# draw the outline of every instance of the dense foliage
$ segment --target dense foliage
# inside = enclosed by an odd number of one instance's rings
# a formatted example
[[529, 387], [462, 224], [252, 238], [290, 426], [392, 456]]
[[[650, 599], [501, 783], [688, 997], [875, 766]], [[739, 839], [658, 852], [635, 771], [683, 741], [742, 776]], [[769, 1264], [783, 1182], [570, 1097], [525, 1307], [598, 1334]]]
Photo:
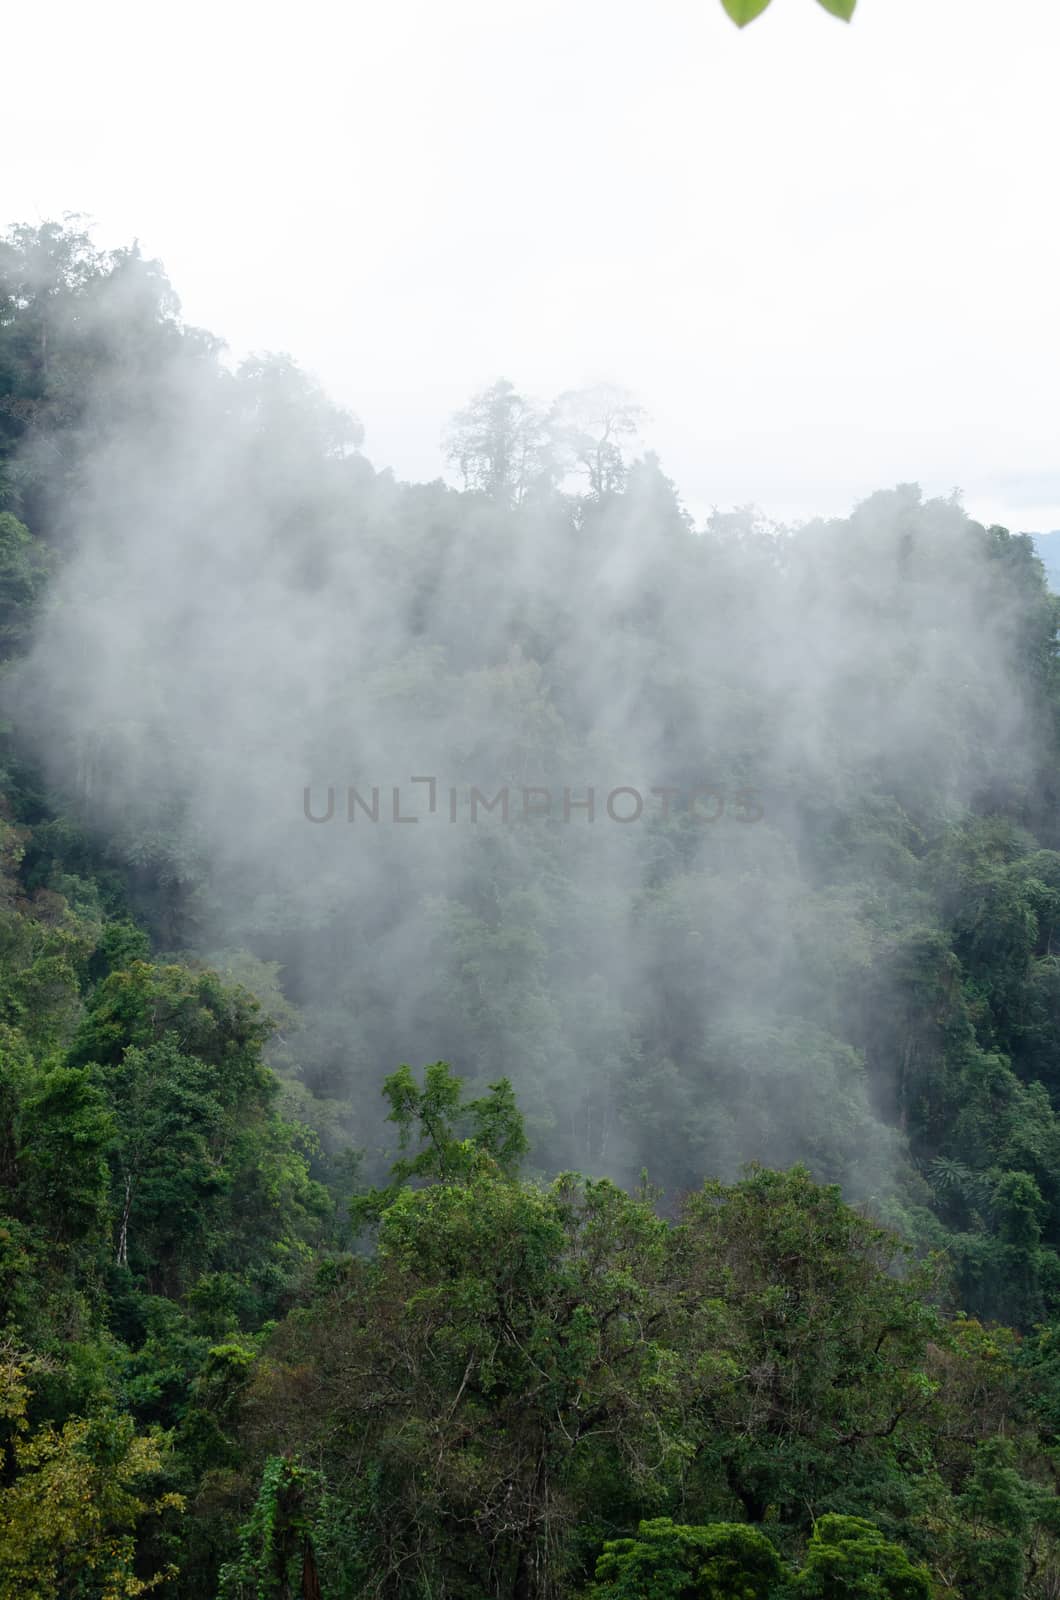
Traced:
[[[444, 446], [465, 487], [399, 484], [360, 455], [361, 429], [282, 356], [226, 367], [216, 340], [184, 325], [161, 270], [132, 251], [101, 255], [74, 224], [15, 229], [0, 247], [0, 647], [8, 708], [0, 762], [0, 1600], [122, 1600], [148, 1591], [180, 1600], [482, 1600], [839, 1600], [1049, 1600], [1060, 1592], [1060, 888], [1058, 611], [1030, 542], [904, 487], [872, 497], [847, 520], [777, 531], [751, 511], [714, 516], [697, 532], [655, 457], [633, 455], [640, 413], [620, 389], [568, 393], [546, 408], [499, 381], [453, 419]], [[309, 778], [321, 798], [344, 737], [363, 803], [324, 827], [282, 811]], [[519, 818], [519, 786], [587, 784], [599, 773], [599, 817]], [[449, 824], [448, 782], [511, 787], [512, 816]], [[603, 797], [649, 777], [678, 797], [630, 827], [607, 819]], [[414, 830], [365, 819], [391, 772], [423, 820]], [[686, 802], [696, 785], [726, 812], [713, 831]], [[336, 869], [336, 829], [373, 846]], [[410, 771], [437, 776], [437, 811], [408, 787]]]

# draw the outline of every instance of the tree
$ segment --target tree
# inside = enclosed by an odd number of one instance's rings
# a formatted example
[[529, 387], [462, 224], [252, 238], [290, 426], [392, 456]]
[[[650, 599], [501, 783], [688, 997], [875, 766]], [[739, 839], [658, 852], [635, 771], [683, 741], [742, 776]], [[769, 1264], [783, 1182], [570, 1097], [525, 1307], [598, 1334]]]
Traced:
[[555, 1595], [571, 1556], [571, 1532], [608, 1484], [616, 1513], [637, 1494], [651, 1500], [679, 1475], [682, 1456], [678, 1365], [652, 1333], [667, 1317], [666, 1228], [648, 1204], [604, 1182], [566, 1178], [544, 1189], [484, 1168], [416, 1190], [405, 1188], [382, 1214], [376, 1262], [335, 1266], [323, 1275], [309, 1314], [281, 1330], [258, 1377], [252, 1408], [253, 1427], [272, 1454], [300, 1453], [320, 1462], [348, 1507], [353, 1492], [364, 1577], [374, 1592], [410, 1597], [426, 1579], [454, 1597], [502, 1593], [519, 1600]]
[[933, 1589], [927, 1568], [913, 1564], [901, 1547], [888, 1541], [872, 1523], [852, 1516], [826, 1515], [815, 1526], [801, 1570], [793, 1571], [762, 1532], [743, 1524], [712, 1524], [698, 1527], [676, 1526], [667, 1517], [641, 1523], [636, 1537], [607, 1542], [596, 1568], [596, 1582], [590, 1591], [592, 1600], [778, 1600], [781, 1595], [797, 1600], [931, 1600]]
[[25, 1600], [65, 1600], [74, 1595], [90, 1600], [134, 1600], [174, 1573], [160, 1572], [145, 1580], [136, 1571], [135, 1527], [145, 1518], [183, 1507], [180, 1496], [152, 1493], [149, 1487], [162, 1470], [166, 1442], [158, 1435], [137, 1435], [130, 1419], [107, 1407], [90, 1417], [70, 1419], [60, 1427], [47, 1422], [32, 1432], [27, 1417], [31, 1393], [27, 1380], [38, 1363], [10, 1348], [0, 1348], [0, 1417], [8, 1422], [12, 1437], [4, 1454], [0, 1496], [0, 1595]]
[[291, 1600], [296, 1588], [301, 1600], [322, 1600], [309, 1520], [305, 1508], [306, 1499], [317, 1486], [316, 1476], [289, 1458], [275, 1457], [266, 1462], [255, 1506], [239, 1533], [240, 1552], [238, 1559], [221, 1567], [218, 1600]]
[[[68, 214], [63, 223], [49, 222], [35, 228], [27, 224], [11, 228], [0, 244], [0, 327], [9, 326], [13, 333], [9, 346], [24, 384], [23, 397], [30, 407], [21, 414], [29, 416], [36, 402], [42, 397], [49, 374], [59, 320], [69, 317], [72, 299], [82, 294], [106, 267], [108, 259], [95, 249], [87, 232], [75, 225], [82, 219]], [[18, 408], [7, 410], [6, 422], [19, 417]]]
[[225, 986], [214, 972], [197, 972], [176, 964], [161, 966], [137, 959], [127, 968], [110, 974], [94, 994], [89, 1012], [71, 1050], [71, 1065], [92, 1061], [102, 1066], [119, 1066], [128, 1047], [148, 1048], [173, 1033], [184, 1052], [219, 1070], [217, 1093], [231, 1103], [247, 1093], [266, 1098], [275, 1092], [271, 1075], [261, 1061], [261, 1050], [271, 1030], [254, 997], [237, 986]]
[[[463, 1085], [447, 1063], [439, 1061], [425, 1067], [422, 1089], [407, 1064], [386, 1079], [382, 1091], [391, 1108], [387, 1120], [398, 1126], [400, 1151], [405, 1152], [416, 1141], [422, 1146], [414, 1156], [401, 1155], [392, 1167], [389, 1187], [369, 1191], [352, 1202], [354, 1221], [376, 1221], [411, 1180], [460, 1181], [484, 1169], [513, 1177], [528, 1148], [528, 1141], [509, 1081], [504, 1079], [490, 1085], [485, 1097], [462, 1104]], [[461, 1139], [456, 1125], [461, 1122], [469, 1129], [469, 1136]]]
[[462, 476], [465, 489], [480, 493], [500, 505], [519, 506], [533, 493], [553, 486], [558, 472], [554, 444], [546, 415], [505, 379], [498, 379], [494, 384], [474, 396], [467, 407], [452, 418], [444, 440], [447, 459], [456, 465]]
[[31, 632], [52, 566], [48, 552], [11, 513], [0, 510], [0, 663], [21, 652], [28, 644]]
[[623, 489], [628, 468], [622, 445], [636, 437], [644, 412], [628, 392], [615, 384], [601, 384], [587, 389], [566, 391], [557, 398], [550, 416], [550, 422], [560, 449], [578, 472], [586, 476], [591, 494], [598, 500]]
[[18, 1200], [27, 1220], [45, 1231], [54, 1245], [67, 1245], [72, 1241], [97, 1240], [104, 1235], [108, 1193], [107, 1158], [115, 1138], [115, 1121], [103, 1091], [86, 1068], [54, 1067], [26, 1083], [17, 1123], [19, 1192]]
[[924, 1298], [932, 1292], [932, 1269], [912, 1267], [908, 1246], [843, 1203], [838, 1186], [817, 1186], [803, 1167], [784, 1173], [756, 1170], [732, 1187], [710, 1181], [687, 1202], [673, 1242], [682, 1279], [702, 1303], [725, 1305], [726, 1317], [720, 1336], [732, 1376], [703, 1403], [702, 1465], [719, 1467], [749, 1522], [762, 1522], [772, 1506], [795, 1520], [832, 1493], [873, 1495], [894, 1451], [929, 1420], [934, 1386], [926, 1370], [929, 1340], [940, 1333], [938, 1318]]
[[790, 1590], [797, 1600], [846, 1600], [854, 1595], [859, 1600], [932, 1600], [933, 1588], [928, 1569], [912, 1563], [900, 1547], [887, 1541], [873, 1524], [857, 1517], [826, 1515], [817, 1522], [807, 1550], [805, 1563]]
[[606, 1542], [596, 1565], [596, 1580], [590, 1591], [592, 1600], [772, 1600], [783, 1575], [782, 1563], [774, 1547], [762, 1532], [743, 1524], [721, 1523], [698, 1527], [675, 1525], [668, 1517], [641, 1522], [636, 1537]]
[[297, 1258], [301, 1244], [329, 1207], [326, 1193], [310, 1177], [298, 1134], [275, 1114], [278, 1082], [264, 1064], [260, 1052], [269, 1030], [247, 992], [223, 985], [216, 974], [134, 961], [129, 969], [111, 974], [100, 986], [71, 1053], [75, 1063], [90, 1063], [113, 1111], [115, 1134], [110, 1151], [112, 1223], [116, 1264], [142, 1273], [152, 1287], [175, 1295], [188, 1290], [198, 1275], [223, 1268], [242, 1270], [262, 1252], [281, 1253], [284, 1246]]
[[219, 344], [178, 325], [179, 303], [158, 262], [144, 260], [137, 246], [106, 252], [97, 249], [75, 215], [67, 215], [64, 221], [14, 227], [0, 241], [0, 509], [7, 501], [37, 537], [54, 543], [64, 536], [68, 502], [90, 439], [99, 444], [115, 421], [134, 417], [140, 425], [151, 410], [165, 409], [175, 389], [175, 357], [202, 353], [213, 359]]

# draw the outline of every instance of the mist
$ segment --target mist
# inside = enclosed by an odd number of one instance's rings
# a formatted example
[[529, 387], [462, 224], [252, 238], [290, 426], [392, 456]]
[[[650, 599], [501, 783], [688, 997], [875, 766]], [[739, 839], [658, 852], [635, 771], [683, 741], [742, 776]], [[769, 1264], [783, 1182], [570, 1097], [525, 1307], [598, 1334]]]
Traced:
[[882, 1020], [894, 1006], [887, 965], [903, 938], [931, 919], [931, 853], [948, 827], [1001, 806], [1031, 819], [1038, 793], [1040, 713], [1026, 661], [1026, 621], [1036, 605], [1031, 545], [974, 523], [956, 498], [925, 500], [913, 484], [882, 489], [842, 518], [780, 528], [751, 506], [692, 523], [639, 418], [607, 442], [607, 481], [584, 471], [594, 423], [557, 435], [560, 411], [522, 397], [458, 418], [445, 436], [471, 487], [403, 482], [373, 468], [363, 429], [287, 357], [256, 357], [232, 371], [217, 341], [185, 326], [157, 267], [131, 258], [78, 314], [104, 359], [83, 420], [66, 431], [64, 493], [51, 512], [61, 569], [11, 696], [19, 729], [65, 804], [130, 876], [135, 904], [162, 952], [213, 965], [251, 987], [280, 1022], [271, 1054], [293, 1104], [332, 1152], [353, 1144], [376, 1166], [386, 1143], [377, 1088], [398, 1063], [445, 1059], [476, 1088], [510, 1076], [526, 1114], [538, 1171], [576, 1167], [629, 1180], [643, 1167], [672, 1192], [753, 1161], [808, 1161], [817, 1175], [882, 1204], [908, 1166]]
[[1060, 1571], [1060, 530], [1056, 384], [1060, 234], [1049, 196], [1060, 10], [1048, 0], [578, 0], [393, 0], [387, 5], [84, 7], [60, 0], [6, 17], [0, 292], [0, 1600], [629, 1600], [698, 1595], [1059, 1600]]

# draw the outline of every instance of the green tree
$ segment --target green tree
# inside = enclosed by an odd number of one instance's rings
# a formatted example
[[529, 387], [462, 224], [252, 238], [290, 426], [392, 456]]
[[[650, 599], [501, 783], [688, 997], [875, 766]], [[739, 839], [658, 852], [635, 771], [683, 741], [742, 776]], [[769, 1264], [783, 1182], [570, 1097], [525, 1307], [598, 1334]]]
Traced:
[[134, 962], [129, 969], [113, 973], [100, 985], [73, 1048], [72, 1060], [91, 1063], [113, 1111], [115, 1134], [111, 1150], [113, 1239], [117, 1265], [134, 1267], [154, 1290], [183, 1294], [200, 1274], [221, 1269], [241, 1270], [268, 1257], [294, 1271], [311, 1235], [330, 1206], [324, 1189], [309, 1178], [303, 1139], [274, 1110], [279, 1086], [260, 1055], [269, 1029], [251, 995], [224, 985], [215, 974]]
[[799, 1600], [903, 1600], [932, 1600], [933, 1586], [927, 1568], [913, 1564], [901, 1547], [887, 1541], [870, 1522], [851, 1516], [826, 1515], [816, 1523], [806, 1554], [805, 1564], [792, 1585], [791, 1594]]
[[873, 1496], [908, 1433], [915, 1439], [930, 1412], [934, 1387], [926, 1368], [929, 1341], [940, 1334], [939, 1319], [925, 1299], [933, 1290], [933, 1272], [913, 1264], [908, 1246], [845, 1204], [837, 1186], [817, 1186], [803, 1168], [784, 1173], [758, 1170], [731, 1188], [711, 1181], [687, 1201], [673, 1244], [683, 1280], [703, 1304], [727, 1308], [716, 1358], [731, 1376], [703, 1401], [701, 1462], [720, 1469], [748, 1521], [762, 1522], [772, 1507], [797, 1520], [831, 1494]]
[[0, 1595], [21, 1600], [130, 1600], [157, 1586], [169, 1574], [160, 1572], [144, 1580], [136, 1571], [135, 1529], [143, 1519], [183, 1507], [179, 1496], [150, 1492], [163, 1466], [165, 1442], [160, 1436], [137, 1435], [129, 1419], [108, 1409], [55, 1426], [49, 1423], [32, 1430], [27, 1419], [31, 1363], [9, 1349], [0, 1351], [0, 1416], [7, 1419], [13, 1435], [5, 1453], [3, 1482], [0, 1486]]
[[[463, 1084], [445, 1061], [425, 1066], [422, 1088], [418, 1085], [409, 1065], [403, 1065], [385, 1081], [382, 1092], [390, 1107], [387, 1120], [399, 1128], [399, 1149], [405, 1153], [415, 1142], [421, 1146], [414, 1155], [401, 1154], [391, 1168], [391, 1182], [386, 1188], [372, 1190], [354, 1199], [351, 1210], [355, 1221], [374, 1221], [411, 1181], [437, 1180], [442, 1182], [464, 1179], [484, 1167], [512, 1177], [529, 1147], [510, 1083], [505, 1079], [491, 1085], [485, 1097], [462, 1103]], [[463, 1123], [468, 1135], [462, 1138], [457, 1125]]]
[[589, 1592], [594, 1600], [773, 1600], [784, 1571], [776, 1550], [762, 1532], [746, 1525], [718, 1523], [700, 1527], [676, 1526], [668, 1517], [641, 1522], [636, 1537], [607, 1542], [596, 1566], [596, 1581]]
[[[683, 1460], [677, 1363], [653, 1334], [667, 1316], [666, 1227], [647, 1204], [606, 1183], [567, 1178], [547, 1188], [510, 1181], [491, 1164], [422, 1189], [403, 1188], [381, 1217], [377, 1261], [326, 1274], [309, 1315], [283, 1329], [261, 1370], [253, 1412], [273, 1454], [305, 1449], [348, 1484], [350, 1468], [363, 1489], [356, 1513], [365, 1571], [395, 1574], [385, 1593], [412, 1595], [419, 1571], [456, 1596], [502, 1591], [519, 1598], [551, 1593], [570, 1554], [570, 1530], [607, 1482], [618, 1506], [636, 1492], [650, 1501], [676, 1479]], [[337, 1458], [325, 1442], [344, 1440]]]
[[0, 509], [0, 663], [23, 652], [28, 643], [52, 568], [49, 553], [13, 515]]

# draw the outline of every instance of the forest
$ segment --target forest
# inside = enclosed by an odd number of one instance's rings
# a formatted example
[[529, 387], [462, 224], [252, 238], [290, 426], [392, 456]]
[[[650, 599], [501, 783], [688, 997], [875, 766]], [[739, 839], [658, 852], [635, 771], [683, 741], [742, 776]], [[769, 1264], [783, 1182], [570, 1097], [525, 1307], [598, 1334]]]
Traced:
[[134, 247], [106, 252], [72, 219], [9, 228], [0, 256], [0, 1600], [1035, 1600], [1060, 1597], [1060, 607], [1030, 536], [987, 525], [909, 482], [880, 489], [843, 517], [781, 527], [750, 505], [694, 519], [643, 436], [637, 401], [614, 384], [536, 399], [500, 378], [450, 420], [433, 482], [406, 482], [370, 464], [362, 424], [281, 353], [231, 361], [220, 338], [187, 323], [163, 268]]

